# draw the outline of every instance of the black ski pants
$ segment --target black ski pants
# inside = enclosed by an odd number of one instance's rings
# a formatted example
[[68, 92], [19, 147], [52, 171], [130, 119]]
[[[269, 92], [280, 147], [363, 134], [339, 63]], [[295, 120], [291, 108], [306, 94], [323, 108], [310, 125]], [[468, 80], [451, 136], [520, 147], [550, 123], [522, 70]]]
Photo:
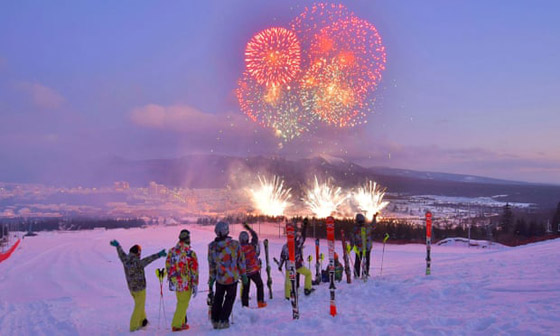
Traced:
[[242, 306], [249, 306], [249, 294], [251, 281], [253, 281], [257, 288], [257, 302], [264, 302], [264, 288], [263, 283], [260, 272], [256, 272], [248, 275], [248, 281], [247, 285], [244, 285], [242, 289]]
[[[361, 277], [360, 269], [361, 267], [361, 253], [356, 253], [355, 255], [354, 272], [355, 278], [357, 278]], [[365, 257], [366, 258], [365, 263], [365, 272], [369, 277], [370, 259], [371, 250], [366, 250]]]
[[232, 311], [233, 305], [235, 301], [237, 289], [237, 282], [229, 285], [223, 285], [216, 282], [216, 291], [212, 307], [212, 321], [217, 322], [228, 322]]

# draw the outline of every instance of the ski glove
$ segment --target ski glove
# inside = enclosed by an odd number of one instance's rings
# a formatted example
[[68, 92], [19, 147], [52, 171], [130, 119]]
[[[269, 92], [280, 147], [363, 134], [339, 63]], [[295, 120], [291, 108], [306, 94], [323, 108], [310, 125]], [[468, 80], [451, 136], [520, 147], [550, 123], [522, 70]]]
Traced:
[[165, 250], [166, 249], [162, 249], [159, 253], [158, 251], [158, 256], [161, 257], [165, 257], [167, 254]]
[[280, 267], [279, 265], [278, 270], [281, 272], [283, 272], [281, 265]]
[[247, 230], [251, 230], [250, 226], [246, 223], [243, 223], [243, 227]]
[[196, 285], [193, 285], [192, 288], [192, 297], [195, 298], [197, 296], [198, 290]]
[[113, 240], [110, 242], [110, 246], [111, 245], [115, 247], [119, 246], [119, 242], [117, 240]]
[[248, 282], [249, 281], [247, 276], [244, 273], [242, 276], [242, 280], [243, 286], [247, 286]]

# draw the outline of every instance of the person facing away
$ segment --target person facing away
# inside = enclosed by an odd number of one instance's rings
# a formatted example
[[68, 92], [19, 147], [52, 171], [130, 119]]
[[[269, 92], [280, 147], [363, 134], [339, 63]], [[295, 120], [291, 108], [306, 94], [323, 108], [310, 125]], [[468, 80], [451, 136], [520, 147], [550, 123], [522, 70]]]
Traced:
[[229, 232], [229, 223], [221, 221], [216, 224], [215, 229], [216, 238], [208, 245], [209, 283], [209, 287], [212, 288], [215, 282], [216, 288], [212, 306], [211, 317], [214, 329], [224, 329], [229, 328], [229, 319], [236, 296], [238, 280], [242, 279], [243, 284], [247, 286], [248, 280], [246, 274], [246, 265], [244, 255], [241, 249], [240, 243], [228, 236]]
[[130, 293], [134, 300], [134, 309], [130, 321], [130, 331], [134, 331], [140, 329], [148, 324], [145, 311], [146, 287], [146, 281], [144, 269], [147, 265], [159, 258], [166, 256], [165, 249], [142, 259], [141, 258], [141, 245], [135, 245], [131, 247], [128, 254], [125, 253], [117, 240], [113, 240], [109, 243], [113, 246], [116, 247], [119, 258], [123, 265], [128, 286]]
[[257, 298], [258, 308], [263, 308], [267, 305], [264, 299], [264, 287], [260, 271], [261, 269], [261, 264], [259, 259], [260, 251], [258, 237], [255, 231], [248, 225], [244, 223], [243, 227], [251, 233], [251, 240], [249, 243], [249, 234], [245, 231], [240, 232], [239, 236], [239, 240], [243, 254], [244, 254], [246, 265], [246, 272], [248, 279], [247, 285], [242, 285], [242, 306], [247, 307], [249, 306], [249, 301], [250, 281], [254, 282], [257, 288]]
[[371, 225], [366, 225], [366, 220], [364, 215], [360, 213], [356, 215], [356, 224], [353, 229], [351, 240], [354, 247], [355, 254], [354, 273], [355, 277], [358, 278], [362, 275], [360, 273], [362, 257], [365, 256], [365, 266], [363, 270], [365, 276], [369, 277], [370, 258], [373, 241], [373, 232], [376, 222], [377, 212], [374, 216]]
[[[295, 239], [295, 264], [296, 272], [303, 275], [305, 277], [304, 288], [304, 295], [310, 295], [315, 290], [312, 286], [312, 275], [310, 270], [304, 266], [303, 252], [303, 248], [306, 237], [308, 221], [305, 217], [301, 231], [302, 232], [297, 232]], [[279, 270], [282, 272], [282, 268], [285, 262], [286, 263], [285, 282], [285, 298], [289, 300], [291, 289], [291, 282], [289, 278], [289, 272], [287, 268], [289, 257], [289, 253], [287, 244], [284, 244], [280, 258]]]
[[175, 291], [177, 299], [176, 309], [172, 322], [172, 331], [177, 331], [190, 329], [187, 321], [186, 312], [188, 308], [191, 297], [196, 298], [199, 278], [198, 267], [198, 262], [196, 254], [190, 247], [190, 232], [184, 228], [179, 235], [179, 241], [174, 247], [170, 249], [166, 261], [166, 268], [170, 291]]

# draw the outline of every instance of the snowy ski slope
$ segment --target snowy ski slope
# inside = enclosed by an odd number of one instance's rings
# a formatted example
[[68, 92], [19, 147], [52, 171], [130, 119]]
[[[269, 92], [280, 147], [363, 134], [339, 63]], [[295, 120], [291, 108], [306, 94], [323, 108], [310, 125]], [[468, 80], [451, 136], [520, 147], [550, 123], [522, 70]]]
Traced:
[[[425, 276], [425, 245], [386, 245], [382, 278], [380, 276], [381, 244], [374, 245], [371, 273], [374, 277], [367, 282], [339, 283], [336, 295], [339, 315], [333, 319], [329, 314], [329, 287], [323, 283], [311, 297], [300, 296], [300, 320], [292, 321], [290, 304], [283, 298], [283, 276], [273, 264], [274, 298], [265, 309], [243, 309], [238, 298], [234, 308], [234, 323], [229, 330], [213, 330], [208, 320], [205, 291], [192, 300], [188, 312], [191, 329], [181, 333], [196, 335], [337, 335], [413, 335], [435, 334], [456, 335], [494, 335], [498, 334], [535, 335], [556, 335], [560, 333], [560, 239], [514, 248], [480, 249], [455, 246], [432, 246], [432, 276]], [[111, 239], [118, 239], [126, 250], [136, 242], [142, 246], [144, 256], [174, 245], [182, 226], [139, 229], [41, 233], [36, 237], [25, 238], [11, 257], [0, 264], [0, 335], [129, 335], [128, 327], [133, 301], [127, 289], [122, 266], [113, 247], [108, 244]], [[170, 322], [175, 304], [175, 295], [164, 288], [167, 321], [158, 329], [159, 284], [155, 274], [155, 268], [164, 266], [163, 258], [146, 267], [148, 285], [146, 309], [150, 325], [137, 335], [170, 335]], [[207, 244], [214, 238], [213, 227], [188, 226], [201, 266], [201, 283], [198, 290], [207, 290]], [[262, 228], [263, 239], [268, 236], [272, 256], [279, 256], [283, 240], [278, 238], [278, 228]], [[312, 238], [307, 240], [305, 255], [314, 254]], [[256, 307], [255, 291], [252, 286], [250, 305]], [[231, 227], [232, 236], [237, 238], [240, 227]], [[321, 242], [321, 252], [327, 253], [326, 240]], [[340, 242], [336, 241], [336, 249], [340, 252]]]

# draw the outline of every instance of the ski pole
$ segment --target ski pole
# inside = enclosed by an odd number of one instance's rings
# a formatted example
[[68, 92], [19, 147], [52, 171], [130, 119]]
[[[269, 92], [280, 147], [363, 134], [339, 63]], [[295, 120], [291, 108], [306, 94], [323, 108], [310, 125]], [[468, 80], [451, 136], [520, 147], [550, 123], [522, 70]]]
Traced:
[[163, 295], [163, 279], [165, 276], [165, 272], [166, 274], [165, 268], [160, 268], [162, 269], [156, 269], [156, 276], [158, 277], [160, 284], [160, 301], [158, 313], [158, 329], [160, 328], [161, 324], [161, 312], [163, 308], [163, 312], [164, 320], [167, 321], [164, 302]]
[[311, 271], [311, 266], [312, 256], [310, 255], [308, 255], [308, 259], [307, 257], [308, 261], [309, 268]]
[[389, 234], [387, 233], [386, 233], [383, 240], [382, 258], [381, 265], [380, 273], [380, 277], [382, 276], [382, 272], [384, 256], [385, 246], [386, 242], [389, 238]]

